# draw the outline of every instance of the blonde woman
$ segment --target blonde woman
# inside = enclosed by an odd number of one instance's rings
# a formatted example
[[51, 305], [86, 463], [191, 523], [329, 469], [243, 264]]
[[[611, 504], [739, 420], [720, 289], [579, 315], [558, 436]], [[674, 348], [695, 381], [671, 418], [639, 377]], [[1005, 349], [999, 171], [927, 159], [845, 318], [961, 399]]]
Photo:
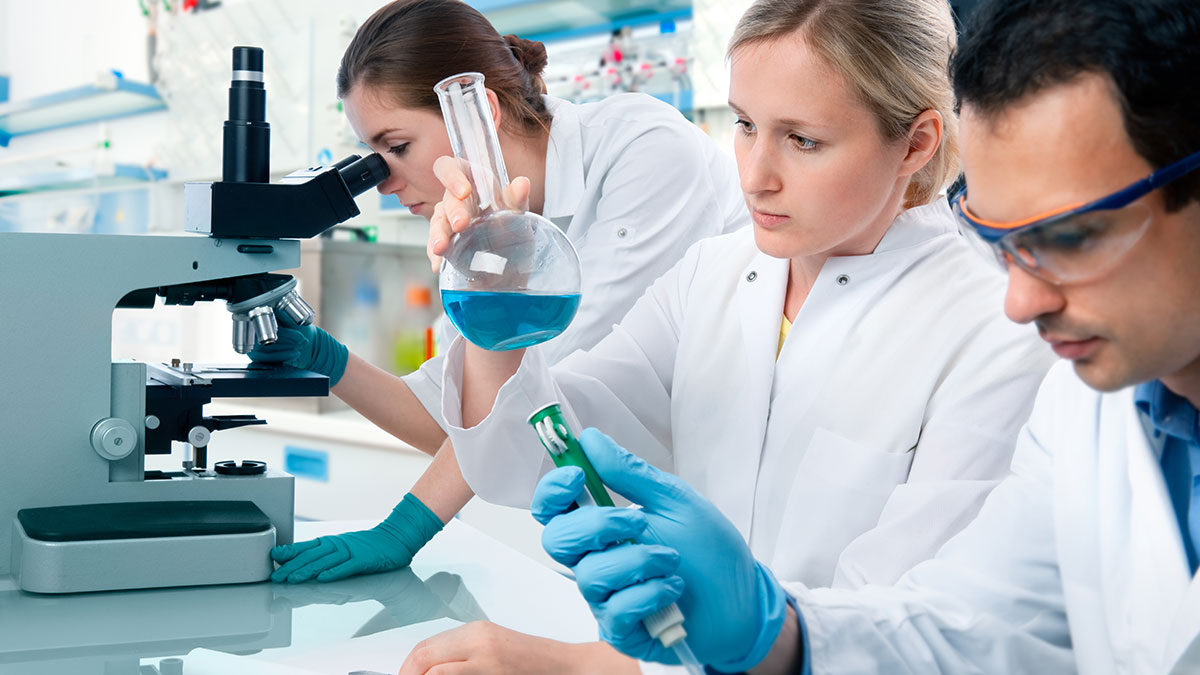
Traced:
[[[553, 467], [525, 419], [538, 407], [559, 400], [575, 428], [597, 427], [634, 453], [683, 479], [720, 510], [777, 578], [816, 587], [892, 583], [968, 523], [991, 488], [1006, 474], [1016, 434], [1052, 357], [1031, 330], [1010, 323], [1001, 312], [1004, 279], [962, 241], [942, 190], [957, 174], [956, 123], [947, 68], [955, 31], [945, 0], [761, 0], [741, 18], [730, 47], [730, 102], [739, 126], [736, 149], [741, 186], [754, 221], [753, 229], [702, 241], [652, 286], [607, 338], [549, 368], [538, 347], [519, 352], [487, 352], [458, 339], [447, 354], [442, 410], [463, 476], [482, 498], [525, 507], [540, 476]], [[466, 662], [457, 672], [537, 671], [531, 655], [549, 672], [634, 672], [637, 665], [606, 645], [561, 646], [559, 650], [484, 623], [432, 639], [413, 652], [401, 673], [423, 673], [441, 662]], [[462, 192], [451, 192], [433, 223], [431, 239], [446, 239], [467, 220]], [[763, 645], [745, 645], [746, 658], [719, 666], [737, 671], [758, 663], [765, 654]], [[692, 562], [661, 552], [659, 584]], [[665, 659], [646, 641], [644, 653], [624, 642], [624, 652]], [[645, 638], [635, 630], [629, 635], [601, 634], [611, 643]], [[706, 645], [692, 645], [703, 659]]]

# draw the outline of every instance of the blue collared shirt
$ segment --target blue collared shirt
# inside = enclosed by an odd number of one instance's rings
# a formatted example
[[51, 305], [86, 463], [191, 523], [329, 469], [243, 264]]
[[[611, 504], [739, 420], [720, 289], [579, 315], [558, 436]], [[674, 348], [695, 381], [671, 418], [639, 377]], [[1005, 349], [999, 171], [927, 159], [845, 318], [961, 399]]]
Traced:
[[1161, 459], [1161, 465], [1169, 495], [1177, 518], [1191, 571], [1195, 574], [1198, 564], [1197, 552], [1200, 548], [1200, 430], [1197, 426], [1200, 420], [1197, 410], [1188, 400], [1172, 392], [1159, 380], [1139, 385], [1135, 392], [1135, 402], [1141, 411], [1148, 415], [1155, 429], [1156, 437], [1166, 436]]

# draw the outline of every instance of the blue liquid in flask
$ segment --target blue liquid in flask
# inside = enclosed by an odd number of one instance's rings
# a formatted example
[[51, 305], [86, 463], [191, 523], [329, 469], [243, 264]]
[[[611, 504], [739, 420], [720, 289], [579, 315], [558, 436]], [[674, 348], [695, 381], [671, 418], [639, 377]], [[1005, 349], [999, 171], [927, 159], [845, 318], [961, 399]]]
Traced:
[[515, 292], [452, 291], [443, 289], [441, 296], [444, 310], [457, 330], [469, 341], [485, 349], [496, 351], [512, 350], [530, 346], [546, 341], [562, 333], [573, 319], [580, 301], [580, 294], [539, 294]]

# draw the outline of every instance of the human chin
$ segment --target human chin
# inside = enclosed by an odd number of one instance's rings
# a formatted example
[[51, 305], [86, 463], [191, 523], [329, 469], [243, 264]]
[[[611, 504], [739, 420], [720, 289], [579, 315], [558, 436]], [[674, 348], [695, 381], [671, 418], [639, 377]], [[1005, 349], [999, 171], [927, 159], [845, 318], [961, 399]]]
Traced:
[[752, 225], [756, 247], [763, 253], [771, 257], [783, 259], [791, 258], [797, 255], [795, 242], [787, 236], [783, 236], [780, 232]]
[[1089, 387], [1101, 392], [1111, 392], [1152, 379], [1152, 375], [1144, 374], [1123, 351], [1119, 346], [1104, 339], [1094, 353], [1086, 358], [1075, 360], [1073, 366], [1076, 373]]

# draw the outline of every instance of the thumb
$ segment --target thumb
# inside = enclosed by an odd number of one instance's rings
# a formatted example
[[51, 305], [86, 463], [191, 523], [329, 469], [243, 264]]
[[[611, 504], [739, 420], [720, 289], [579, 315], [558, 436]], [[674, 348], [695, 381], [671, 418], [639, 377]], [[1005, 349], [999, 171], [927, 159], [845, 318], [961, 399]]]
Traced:
[[531, 181], [526, 177], [517, 177], [507, 186], [503, 190], [502, 198], [507, 208], [518, 211], [527, 211], [529, 206], [529, 199], [531, 191]]
[[650, 511], [671, 511], [673, 504], [683, 501], [690, 501], [694, 492], [678, 477], [655, 468], [623, 448], [605, 434], [593, 428], [587, 428], [580, 434], [579, 440], [588, 458], [606, 485], [622, 496]]

